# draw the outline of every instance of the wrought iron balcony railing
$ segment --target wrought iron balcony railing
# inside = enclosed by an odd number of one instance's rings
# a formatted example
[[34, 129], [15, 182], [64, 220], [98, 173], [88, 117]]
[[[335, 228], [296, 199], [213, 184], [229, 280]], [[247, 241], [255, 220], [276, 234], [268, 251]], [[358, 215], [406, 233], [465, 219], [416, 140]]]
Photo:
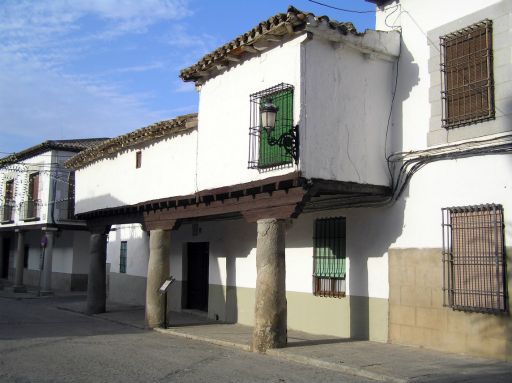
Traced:
[[20, 203], [20, 220], [24, 221], [35, 220], [40, 219], [41, 200], [27, 200]]
[[7, 200], [3, 205], [0, 205], [0, 223], [4, 224], [13, 222], [13, 214], [14, 210], [15, 202], [11, 200]]
[[56, 210], [55, 218], [56, 218], [61, 221], [76, 220], [75, 216], [74, 207], [74, 200], [71, 200], [67, 201], [61, 201], [55, 202], [55, 212]]

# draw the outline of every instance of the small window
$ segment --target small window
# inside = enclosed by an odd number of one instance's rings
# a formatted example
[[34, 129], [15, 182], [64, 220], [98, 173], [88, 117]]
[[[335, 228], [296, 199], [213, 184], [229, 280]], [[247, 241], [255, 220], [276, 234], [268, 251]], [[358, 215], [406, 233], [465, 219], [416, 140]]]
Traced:
[[[268, 138], [277, 140], [284, 135], [291, 140], [295, 141], [297, 134], [293, 124], [293, 96], [294, 86], [283, 83], [267, 89], [250, 95], [250, 107], [251, 111], [250, 122], [250, 142], [248, 168], [255, 169], [278, 168], [283, 167], [292, 166], [294, 161], [293, 154], [282, 145], [271, 145]], [[270, 137], [266, 130], [261, 127], [260, 106], [267, 103], [275, 106], [277, 110], [274, 129], [270, 132]], [[294, 146], [297, 146], [294, 141]]]
[[313, 274], [313, 292], [315, 296], [332, 297], [344, 297], [346, 289], [346, 221], [344, 217], [320, 219], [315, 220], [314, 237]]
[[506, 277], [506, 267], [504, 247], [504, 232], [503, 209], [501, 205], [490, 204], [486, 205], [443, 208], [443, 243], [444, 305], [457, 310], [496, 313], [508, 311], [507, 304]]
[[141, 151], [137, 151], [136, 154], [136, 168], [140, 168], [141, 166], [142, 157], [142, 153]]
[[458, 31], [451, 33], [440, 38], [441, 56], [443, 115], [442, 120], [444, 128], [451, 128], [483, 121], [493, 119], [495, 115], [494, 99], [492, 39], [492, 20], [485, 20]]
[[127, 257], [127, 241], [123, 241], [121, 242], [120, 251], [120, 255], [119, 272], [122, 273], [126, 273]]

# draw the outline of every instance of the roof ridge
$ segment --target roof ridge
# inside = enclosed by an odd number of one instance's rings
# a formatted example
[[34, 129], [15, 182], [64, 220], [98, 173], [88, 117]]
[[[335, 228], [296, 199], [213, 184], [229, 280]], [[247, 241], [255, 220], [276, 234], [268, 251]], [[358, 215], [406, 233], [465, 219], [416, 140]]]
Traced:
[[247, 52], [251, 55], [267, 49], [271, 44], [265, 44], [268, 46], [258, 47], [257, 43], [279, 42], [304, 31], [307, 24], [314, 21], [319, 22], [326, 22], [328, 27], [337, 31], [342, 34], [358, 34], [357, 30], [351, 22], [339, 22], [331, 19], [327, 16], [317, 16], [312, 13], [306, 13], [290, 5], [287, 9], [287, 13], [278, 13], [259, 23], [248, 31], [242, 34], [200, 58], [196, 63], [180, 71], [180, 78], [184, 81], [193, 81], [200, 84], [202, 78], [212, 75], [217, 71], [221, 71], [230, 66], [239, 62], [248, 57]]

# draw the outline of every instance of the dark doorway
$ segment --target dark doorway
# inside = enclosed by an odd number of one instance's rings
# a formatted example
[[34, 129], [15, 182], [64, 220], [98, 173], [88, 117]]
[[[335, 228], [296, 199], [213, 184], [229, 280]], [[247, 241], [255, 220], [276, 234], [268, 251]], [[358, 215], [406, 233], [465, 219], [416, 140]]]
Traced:
[[201, 242], [199, 243], [188, 243], [187, 256], [188, 254], [187, 297], [187, 308], [204, 311], [208, 311], [209, 263], [209, 242]]
[[8, 238], [4, 238], [1, 245], [2, 247], [2, 257], [1, 261], [2, 265], [1, 271], [2, 269], [1, 275], [0, 277], [6, 279], [8, 278], [9, 265], [10, 247], [10, 239]]

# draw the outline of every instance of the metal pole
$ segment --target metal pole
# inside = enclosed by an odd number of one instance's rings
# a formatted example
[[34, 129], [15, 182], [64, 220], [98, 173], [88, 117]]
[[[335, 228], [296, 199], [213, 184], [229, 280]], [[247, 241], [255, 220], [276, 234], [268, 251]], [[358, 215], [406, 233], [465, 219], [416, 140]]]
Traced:
[[38, 287], [38, 296], [41, 296], [41, 278], [44, 267], [45, 249], [45, 247], [42, 247], [42, 250], [40, 260], [39, 278]]
[[167, 291], [166, 289], [164, 296], [164, 313], [163, 328], [166, 329], [167, 329]]

